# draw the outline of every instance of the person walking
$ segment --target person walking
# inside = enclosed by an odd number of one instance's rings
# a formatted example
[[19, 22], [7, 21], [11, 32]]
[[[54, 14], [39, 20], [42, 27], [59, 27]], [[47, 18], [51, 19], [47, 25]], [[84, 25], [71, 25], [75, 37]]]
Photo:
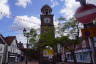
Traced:
[[55, 53], [53, 57], [53, 61], [52, 64], [56, 64], [57, 62], [57, 54]]

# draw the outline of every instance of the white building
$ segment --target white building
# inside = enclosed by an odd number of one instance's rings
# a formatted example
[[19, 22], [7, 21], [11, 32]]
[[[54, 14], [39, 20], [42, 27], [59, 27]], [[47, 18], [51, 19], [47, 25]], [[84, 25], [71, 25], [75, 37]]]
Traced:
[[7, 61], [5, 57], [6, 56], [7, 56], [7, 52], [6, 55], [4, 53], [6, 52], [6, 43], [4, 39], [5, 39], [0, 33], [0, 64], [2, 64], [2, 63]]
[[18, 42], [17, 44], [16, 36], [9, 36], [5, 38], [5, 40], [8, 45], [8, 59], [9, 63], [11, 61], [17, 61], [18, 58], [17, 58], [19, 54], [20, 56], [21, 52], [18, 47]]

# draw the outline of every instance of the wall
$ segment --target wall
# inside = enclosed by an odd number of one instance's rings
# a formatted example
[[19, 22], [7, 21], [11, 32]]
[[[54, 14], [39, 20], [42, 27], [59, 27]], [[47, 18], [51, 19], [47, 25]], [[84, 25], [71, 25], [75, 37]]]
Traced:
[[4, 44], [0, 44], [0, 64], [2, 63], [4, 51]]
[[16, 40], [13, 40], [13, 41], [9, 47], [8, 45], [8, 51], [12, 53], [15, 53], [20, 54], [21, 52], [17, 46]]
[[[90, 57], [91, 53], [90, 55], [90, 49], [80, 49], [82, 50], [75, 51], [75, 55], [76, 55], [77, 62], [87, 63], [91, 63], [91, 55]], [[67, 61], [73, 62], [73, 60], [72, 56], [70, 52], [68, 52], [66, 53], [67, 59]]]

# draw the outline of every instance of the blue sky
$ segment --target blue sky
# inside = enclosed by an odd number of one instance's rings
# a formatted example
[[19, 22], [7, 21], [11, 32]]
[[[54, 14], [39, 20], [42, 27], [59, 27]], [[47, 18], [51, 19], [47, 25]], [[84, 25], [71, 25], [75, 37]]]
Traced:
[[[25, 6], [24, 3], [22, 3], [20, 4], [19, 0], [4, 0], [8, 2], [6, 2], [7, 5], [10, 9], [10, 11], [6, 13], [9, 13], [13, 16], [26, 16], [24, 15], [31, 17], [29, 16], [33, 16], [39, 18], [41, 12], [40, 11], [41, 7], [46, 4], [51, 5], [52, 7], [53, 3], [54, 2], [48, 1], [50, 0], [23, 0], [26, 1], [25, 5], [26, 4]], [[13, 34], [11, 30], [10, 29], [11, 26], [15, 21], [14, 22], [15, 18], [9, 18], [5, 16], [4, 15], [2, 19], [0, 19], [1, 24], [0, 22], [0, 27], [3, 27], [1, 28], [0, 28], [0, 32], [6, 36], [11, 35]], [[56, 4], [53, 8], [53, 12], [55, 16], [60, 16], [59, 11], [62, 7], [64, 2], [58, 1], [55, 2], [61, 2], [62, 4], [62, 6], [59, 6], [59, 4]], [[27, 1], [28, 1], [30, 2], [27, 3]], [[59, 7], [54, 7], [57, 6]], [[2, 12], [5, 13], [7, 12]], [[9, 33], [10, 31], [10, 35]]]
[[[54, 22], [56, 26], [58, 23], [59, 22], [55, 20], [61, 16], [66, 17], [64, 18], [69, 18], [73, 16], [76, 10], [80, 5], [79, 3], [74, 0], [0, 0], [0, 33], [4, 35], [5, 36], [11, 36], [16, 35], [18, 40], [21, 41], [19, 40], [24, 40], [24, 37], [22, 33], [23, 28], [27, 28], [28, 29], [33, 28], [37, 29], [40, 28], [40, 16], [41, 12], [40, 10], [43, 5], [47, 4], [51, 6], [53, 10], [54, 18], [55, 19]], [[88, 0], [88, 3], [96, 4], [96, 1], [92, 0]]]

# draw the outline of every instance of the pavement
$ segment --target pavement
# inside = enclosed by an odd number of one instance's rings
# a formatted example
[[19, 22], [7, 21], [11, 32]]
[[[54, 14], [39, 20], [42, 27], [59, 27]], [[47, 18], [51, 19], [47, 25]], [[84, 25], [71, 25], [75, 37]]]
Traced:
[[[59, 64], [75, 64], [72, 62], [58, 62], [60, 63], [56, 63]], [[79, 64], [93, 64], [91, 63], [76, 63]]]
[[[71, 62], [58, 62], [60, 63], [55, 63], [58, 64], [75, 64]], [[32, 62], [28, 62], [28, 64], [39, 64], [38, 61], [30, 61]], [[25, 62], [18, 62], [20, 63], [15, 63], [18, 64], [25, 64]], [[77, 63], [80, 64], [88, 64], [86, 63]], [[13, 62], [12, 64], [14, 64]]]
[[[27, 64], [40, 64], [36, 61], [30, 61], [32, 62], [28, 62]], [[15, 63], [18, 64], [25, 64], [25, 62], [18, 62], [20, 63]]]

